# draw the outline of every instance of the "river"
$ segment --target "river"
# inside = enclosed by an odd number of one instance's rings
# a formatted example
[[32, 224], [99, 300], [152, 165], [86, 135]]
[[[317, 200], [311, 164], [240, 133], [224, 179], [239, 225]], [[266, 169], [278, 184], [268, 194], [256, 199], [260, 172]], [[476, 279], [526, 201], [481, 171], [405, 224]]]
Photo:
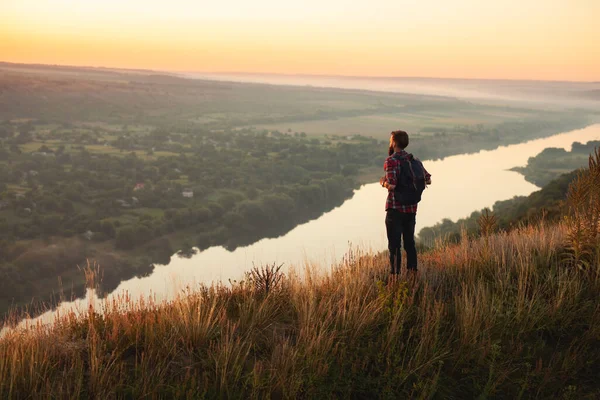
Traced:
[[[157, 265], [149, 277], [131, 279], [120, 284], [112, 295], [126, 293], [134, 299], [151, 295], [158, 301], [171, 298], [187, 286], [239, 278], [255, 264], [283, 263], [287, 269], [291, 266], [300, 267], [306, 264], [328, 266], [340, 259], [348, 250], [350, 244], [375, 251], [385, 250], [387, 244], [384, 224], [386, 191], [377, 183], [363, 185], [355, 191], [353, 197], [340, 206], [316, 219], [298, 226], [279, 238], [261, 240], [249, 246], [238, 248], [231, 253], [222, 247], [213, 247], [198, 253], [189, 259], [173, 256], [168, 265]], [[448, 157], [442, 160], [424, 162], [425, 167], [432, 175], [432, 185], [424, 192], [417, 216], [417, 233], [422, 227], [431, 226], [445, 218], [455, 220], [470, 215], [473, 211], [492, 206], [497, 201], [530, 194], [540, 188], [528, 182], [518, 173], [508, 170], [513, 167], [526, 165], [528, 158], [537, 155], [547, 147], [556, 147], [570, 150], [573, 142], [586, 142], [600, 139], [600, 123], [585, 128], [519, 144], [500, 147], [494, 150]], [[90, 301], [99, 302], [92, 291], [88, 291], [88, 297], [71, 302], [64, 302], [54, 311], [43, 314], [34, 320], [23, 320], [20, 326], [38, 322], [52, 321], [57, 310], [62, 313], [70, 309], [85, 311]]]

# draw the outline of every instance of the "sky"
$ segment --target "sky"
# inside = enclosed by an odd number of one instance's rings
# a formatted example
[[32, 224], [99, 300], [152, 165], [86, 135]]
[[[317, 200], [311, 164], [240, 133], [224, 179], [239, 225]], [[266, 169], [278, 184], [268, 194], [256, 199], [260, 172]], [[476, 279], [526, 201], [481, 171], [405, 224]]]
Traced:
[[0, 61], [32, 63], [152, 69], [173, 71], [266, 73], [371, 76], [600, 81], [600, 0], [295, 0], [0, 0]]

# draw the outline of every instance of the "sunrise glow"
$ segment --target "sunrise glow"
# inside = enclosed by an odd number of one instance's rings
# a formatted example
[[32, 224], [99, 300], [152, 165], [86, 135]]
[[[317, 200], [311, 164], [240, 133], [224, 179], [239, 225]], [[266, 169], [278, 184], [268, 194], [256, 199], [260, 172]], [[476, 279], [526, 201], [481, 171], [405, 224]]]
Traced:
[[177, 71], [231, 72], [254, 72], [372, 76], [409, 76], [596, 81], [600, 80], [600, 25], [596, 22], [600, 14], [600, 2], [596, 0], [508, 0], [501, 2], [466, 0], [422, 0], [324, 1], [310, 0], [285, 2], [270, 0], [228, 0], [216, 2], [181, 0], [163, 1], [117, 0], [3, 0], [0, 4], [0, 61], [154, 69]]

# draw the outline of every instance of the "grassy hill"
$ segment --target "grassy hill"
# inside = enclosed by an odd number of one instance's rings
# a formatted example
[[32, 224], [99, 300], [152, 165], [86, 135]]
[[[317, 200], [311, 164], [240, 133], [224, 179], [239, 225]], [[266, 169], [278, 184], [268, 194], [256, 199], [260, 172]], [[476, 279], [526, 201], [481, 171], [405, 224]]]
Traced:
[[600, 311], [597, 300], [600, 283], [598, 264], [588, 270], [580, 270], [562, 260], [560, 250], [567, 237], [565, 225], [522, 228], [511, 232], [440, 248], [421, 256], [421, 277], [386, 284], [386, 256], [355, 253], [325, 276], [316, 276], [312, 270], [305, 271], [305, 280], [289, 276], [267, 295], [247, 283], [192, 290], [167, 305], [121, 299], [87, 311], [83, 316], [65, 315], [53, 327], [9, 334], [0, 340], [0, 398], [54, 397], [59, 398], [139, 398], [143, 397], [196, 398], [548, 398], [591, 399], [600, 396], [597, 372], [600, 368]]
[[226, 286], [188, 288], [173, 302], [134, 301], [125, 296], [85, 309], [82, 315], [65, 314], [49, 327], [37, 326], [24, 331], [10, 331], [0, 338], [0, 398], [54, 397], [59, 398], [411, 398], [536, 398], [597, 399], [600, 395], [600, 309], [597, 296], [600, 289], [600, 205], [600, 154], [592, 171], [574, 183], [569, 198], [569, 213], [559, 224], [540, 223], [441, 246], [420, 255], [420, 275], [388, 281], [386, 255], [353, 252], [326, 274], [309, 267], [297, 274], [281, 275], [274, 266], [254, 270], [245, 281]]

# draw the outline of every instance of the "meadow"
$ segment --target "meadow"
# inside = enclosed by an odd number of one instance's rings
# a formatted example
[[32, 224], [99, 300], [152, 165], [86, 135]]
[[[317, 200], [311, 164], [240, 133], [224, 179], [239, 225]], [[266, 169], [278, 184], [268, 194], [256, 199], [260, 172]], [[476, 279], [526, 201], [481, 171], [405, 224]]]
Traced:
[[337, 117], [319, 120], [295, 122], [287, 122], [255, 125], [256, 129], [278, 130], [283, 131], [289, 130], [303, 132], [312, 137], [322, 137], [326, 138], [330, 135], [350, 136], [355, 135], [365, 135], [380, 139], [387, 139], [391, 127], [401, 127], [408, 132], [414, 132], [422, 136], [432, 135], [438, 132], [454, 131], [457, 135], [461, 133], [460, 127], [474, 127], [478, 125], [492, 126], [509, 121], [521, 121], [537, 114], [532, 110], [514, 108], [500, 111], [498, 107], [490, 107], [482, 105], [473, 106], [467, 102], [449, 110], [441, 109], [407, 111], [401, 110], [391, 113], [376, 113], [372, 115]]

